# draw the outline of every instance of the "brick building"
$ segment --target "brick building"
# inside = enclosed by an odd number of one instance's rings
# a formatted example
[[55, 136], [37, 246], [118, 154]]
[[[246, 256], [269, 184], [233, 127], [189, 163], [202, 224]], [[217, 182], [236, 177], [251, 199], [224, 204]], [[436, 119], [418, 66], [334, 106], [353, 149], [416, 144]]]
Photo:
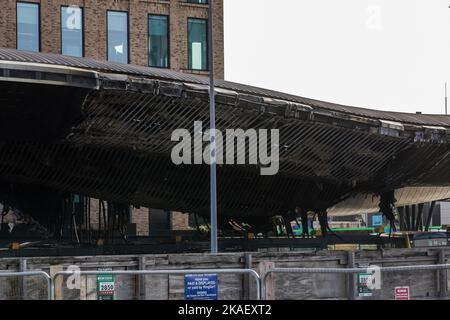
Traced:
[[[0, 0], [0, 47], [59, 54], [169, 69], [193, 74], [208, 75], [208, 0], [28, 0], [24, 1], [10, 0]], [[182, 230], [188, 226], [188, 215], [180, 213], [143, 208], [131, 208], [130, 213], [130, 222], [135, 226], [137, 235], [152, 235], [157, 230], [162, 230], [166, 224], [171, 230]], [[223, 0], [214, 0], [214, 37], [215, 77], [223, 80], [224, 72]], [[91, 201], [91, 211], [98, 211], [98, 201]], [[97, 215], [93, 215], [91, 221], [94, 227], [99, 224]]]
[[[0, 47], [13, 48], [50, 53], [56, 53], [156, 67], [167, 68], [183, 72], [207, 75], [207, 30], [208, 8], [207, 0], [28, 0], [24, 1], [2, 0], [0, 4]], [[215, 72], [217, 78], [223, 79], [224, 73], [223, 0], [216, 0], [212, 3], [214, 7], [214, 26]]]

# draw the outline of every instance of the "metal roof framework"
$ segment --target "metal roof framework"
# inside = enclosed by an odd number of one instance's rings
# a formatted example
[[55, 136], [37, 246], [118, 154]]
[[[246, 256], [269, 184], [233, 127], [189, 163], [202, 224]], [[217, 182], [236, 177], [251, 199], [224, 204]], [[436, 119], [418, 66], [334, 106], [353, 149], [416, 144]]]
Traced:
[[[169, 159], [174, 143], [169, 140], [173, 130], [184, 127], [193, 133], [193, 121], [202, 121], [204, 129], [209, 127], [207, 78], [172, 71], [49, 54], [23, 52], [10, 49], [0, 49], [0, 82], [4, 106], [3, 119], [15, 119], [18, 126], [22, 116], [39, 116], [59, 122], [53, 116], [64, 108], [73, 114], [47, 135], [41, 121], [29, 122], [20, 139], [15, 135], [0, 131], [0, 179], [8, 183], [19, 183], [45, 187], [64, 192], [73, 192], [114, 201], [208, 215], [208, 165], [176, 166]], [[275, 176], [260, 176], [258, 165], [223, 166], [218, 168], [219, 215], [223, 218], [244, 218], [250, 221], [258, 221], [259, 217], [285, 213], [298, 206], [313, 211], [326, 210], [359, 194], [378, 194], [409, 187], [446, 187], [450, 185], [449, 152], [450, 116], [424, 115], [380, 111], [334, 104], [224, 81], [217, 81], [217, 129], [224, 130], [229, 128], [280, 129], [280, 173]], [[44, 108], [54, 94], [62, 94], [52, 107]], [[18, 96], [22, 99], [20, 106], [12, 103]], [[422, 198], [416, 197], [412, 201], [421, 202]], [[441, 189], [435, 196], [444, 195]], [[426, 198], [432, 198], [429, 189]], [[71, 101], [65, 102], [64, 95]]]

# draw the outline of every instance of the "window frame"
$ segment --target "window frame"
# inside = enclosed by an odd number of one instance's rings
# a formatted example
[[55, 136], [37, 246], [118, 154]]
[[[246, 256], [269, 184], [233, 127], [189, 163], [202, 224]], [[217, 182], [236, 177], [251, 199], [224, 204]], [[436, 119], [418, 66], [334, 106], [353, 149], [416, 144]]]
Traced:
[[114, 61], [109, 60], [109, 37], [108, 18], [109, 14], [107, 13], [111, 12], [126, 13], [127, 21], [127, 60], [126, 64], [130, 64], [130, 27], [129, 29], [130, 24], [129, 17], [129, 13], [128, 11], [118, 10], [107, 9], [106, 12], [106, 61], [110, 62], [119, 63]]
[[209, 5], [210, 0], [209, 2], [209, 0], [205, 0], [207, 1], [206, 3], [192, 2], [194, 0], [186, 0], [186, 3], [192, 4], [203, 5]]
[[19, 23], [18, 14], [18, 6], [20, 3], [25, 4], [29, 4], [36, 5], [38, 8], [38, 49], [37, 53], [42, 51], [41, 38], [41, 7], [40, 3], [33, 2], [27, 1], [16, 1], [16, 49], [18, 50], [22, 50], [18, 48], [19, 40], [18, 42], [19, 36], [18, 27]]
[[[152, 68], [166, 69], [170, 69], [171, 67], [171, 44], [170, 37], [171, 39], [170, 24], [170, 15], [148, 13], [147, 16], [147, 65]], [[167, 30], [168, 50], [168, 66], [164, 67], [150, 66], [150, 50], [149, 46], [150, 44], [150, 16], [155, 16], [166, 17], [167, 19], [167, 26], [168, 26]]]
[[[187, 41], [187, 70], [197, 72], [209, 72], [209, 51], [210, 47], [209, 40], [209, 18], [188, 17], [187, 20], [187, 29], [186, 27]], [[190, 61], [190, 57], [189, 52], [190, 51], [189, 44], [189, 20], [201, 20], [206, 22], [206, 29], [205, 27], [206, 33], [206, 69], [193, 69], [189, 68]]]
[[[85, 56], [85, 18], [84, 7], [79, 7], [82, 11], [81, 10], [82, 34], [82, 56], [80, 57], [84, 58]], [[60, 54], [63, 54], [63, 43], [62, 16], [62, 12], [63, 8], [68, 8], [71, 6], [67, 5], [61, 5], [60, 8]]]

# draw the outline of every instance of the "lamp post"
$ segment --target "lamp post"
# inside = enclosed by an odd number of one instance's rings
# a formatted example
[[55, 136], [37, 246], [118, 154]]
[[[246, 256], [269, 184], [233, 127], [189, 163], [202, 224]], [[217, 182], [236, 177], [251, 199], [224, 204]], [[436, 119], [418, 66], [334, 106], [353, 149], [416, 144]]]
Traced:
[[216, 155], [215, 114], [214, 66], [214, 48], [213, 25], [213, 0], [209, 0], [208, 30], [209, 64], [209, 70], [210, 88], [209, 92], [210, 96], [210, 149], [211, 153], [210, 176], [210, 233], [211, 239], [210, 238], [211, 254], [217, 254], [218, 250], [217, 231], [217, 192], [216, 169]]
[[448, 96], [447, 85], [447, 81], [445, 84], [445, 115], [448, 115]]

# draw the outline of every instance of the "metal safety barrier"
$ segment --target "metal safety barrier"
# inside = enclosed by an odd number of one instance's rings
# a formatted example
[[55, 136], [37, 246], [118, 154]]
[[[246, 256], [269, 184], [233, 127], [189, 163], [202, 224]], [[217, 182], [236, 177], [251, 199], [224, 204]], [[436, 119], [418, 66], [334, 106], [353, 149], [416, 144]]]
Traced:
[[255, 285], [255, 292], [256, 300], [261, 300], [261, 282], [259, 274], [255, 271], [251, 269], [159, 269], [157, 270], [128, 270], [124, 271], [120, 270], [110, 271], [62, 271], [55, 273], [52, 279], [51, 294], [51, 299], [54, 300], [55, 298], [55, 284], [54, 286], [55, 281], [58, 276], [68, 275], [72, 275], [76, 274], [81, 276], [82, 275], [152, 275], [176, 275], [199, 274], [245, 274], [250, 276], [254, 279]]
[[[266, 286], [267, 278], [270, 274], [277, 273], [287, 274], [300, 273], [333, 274], [346, 274], [369, 273], [374, 273], [374, 268], [369, 266], [370, 267], [354, 268], [273, 268], [268, 270], [260, 276], [261, 282], [261, 299], [267, 300]], [[433, 265], [423, 265], [405, 266], [383, 267], [378, 267], [377, 270], [382, 273], [385, 272], [418, 271], [422, 271], [427, 270], [427, 271], [444, 270], [450, 269], [450, 264], [435, 264]]]
[[[0, 277], [15, 277], [38, 276], [44, 279], [47, 283], [47, 297], [50, 301], [55, 299], [55, 282], [58, 276], [87, 275], [130, 275], [134, 276], [157, 275], [176, 275], [199, 274], [235, 274], [248, 275], [254, 279], [256, 300], [267, 299], [266, 285], [268, 276], [275, 273], [282, 274], [294, 274], [298, 273], [313, 274], [342, 274], [375, 273], [374, 266], [370, 267], [352, 268], [273, 268], [260, 275], [252, 269], [169, 269], [147, 270], [122, 270], [100, 271], [64, 271], [56, 272], [52, 277], [43, 271], [9, 272], [0, 271]], [[410, 272], [450, 270], [450, 264], [435, 264], [433, 265], [418, 265], [406, 266], [376, 267], [376, 271], [381, 273], [388, 272], [393, 272], [412, 271]]]
[[6, 272], [0, 271], [0, 278], [5, 277], [22, 277], [33, 276], [37, 276], [41, 277], [45, 279], [47, 283], [47, 294], [48, 300], [52, 300], [53, 298], [52, 294], [53, 290], [53, 286], [52, 279], [46, 272], [42, 271], [34, 271], [14, 272]]

